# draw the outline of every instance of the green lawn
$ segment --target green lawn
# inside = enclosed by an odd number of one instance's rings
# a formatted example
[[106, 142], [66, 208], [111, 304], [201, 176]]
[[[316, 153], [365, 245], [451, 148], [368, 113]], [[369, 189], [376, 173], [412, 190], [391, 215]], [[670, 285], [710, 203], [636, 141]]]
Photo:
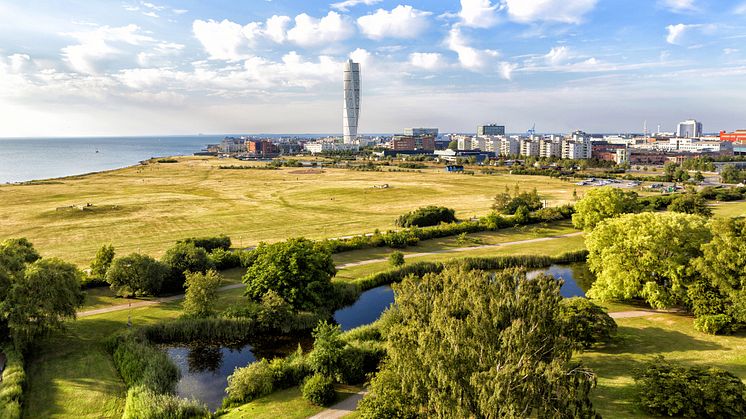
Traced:
[[[594, 370], [598, 375], [598, 386], [593, 392], [593, 403], [604, 418], [633, 418], [650, 417], [637, 408], [634, 402], [636, 390], [632, 376], [632, 371], [654, 355], [660, 354], [671, 360], [687, 365], [698, 365], [719, 367], [730, 371], [746, 382], [746, 332], [731, 336], [715, 336], [697, 332], [693, 327], [693, 317], [671, 314], [660, 314], [639, 318], [617, 319], [619, 327], [618, 337], [614, 343], [603, 349], [589, 351], [577, 357], [587, 366]], [[629, 309], [637, 308], [630, 305]]]
[[[289, 389], [279, 391], [232, 409], [225, 414], [218, 417], [222, 419], [237, 419], [241, 418], [262, 419], [304, 419], [314, 415], [325, 409], [322, 407], [316, 406], [303, 399], [298, 387], [294, 387]], [[338, 385], [336, 389], [337, 393], [337, 403], [358, 392], [360, 388], [350, 386]]]
[[[458, 217], [464, 219], [489, 213], [494, 194], [517, 184], [526, 190], [535, 188], [553, 206], [571, 201], [573, 190], [584, 190], [568, 182], [542, 176], [484, 175], [468, 176], [449, 174], [437, 169], [428, 169], [420, 173], [363, 172], [342, 169], [325, 169], [314, 174], [303, 174], [293, 167], [276, 170], [219, 170], [219, 165], [240, 163], [216, 159], [190, 157], [180, 158], [177, 164], [147, 164], [95, 174], [65, 178], [46, 183], [0, 186], [3, 220], [0, 224], [0, 237], [28, 237], [43, 256], [55, 256], [87, 266], [100, 245], [112, 243], [120, 255], [138, 251], [158, 256], [177, 240], [193, 236], [228, 234], [238, 246], [250, 246], [262, 241], [277, 241], [296, 236], [315, 238], [338, 237], [394, 228], [394, 220], [401, 214], [426, 205], [441, 205], [454, 208]], [[390, 184], [388, 189], [373, 188], [382, 183]]]
[[722, 217], [733, 217], [746, 216], [746, 201], [734, 201], [732, 202], [723, 202], [712, 204], [711, 205], [715, 216]]

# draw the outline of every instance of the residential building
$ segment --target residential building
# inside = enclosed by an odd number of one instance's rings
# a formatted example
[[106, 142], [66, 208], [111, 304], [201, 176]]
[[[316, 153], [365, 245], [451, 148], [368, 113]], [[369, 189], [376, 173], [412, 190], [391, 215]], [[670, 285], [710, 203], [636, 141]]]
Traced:
[[477, 136], [479, 137], [473, 137], [471, 141], [471, 150], [475, 150], [486, 151], [487, 146], [486, 143], [487, 142], [485, 137], [481, 137]]
[[471, 150], [472, 148], [472, 137], [468, 136], [458, 136], [457, 135], [456, 140], [458, 144], [457, 149], [460, 150]]
[[346, 151], [355, 152], [359, 151], [359, 146], [356, 144], [350, 144], [328, 141], [321, 140], [310, 143], [305, 144], [304, 147], [306, 150], [312, 154], [326, 153], [331, 152], [341, 152]]
[[390, 149], [397, 151], [421, 150], [424, 151], [431, 152], [435, 150], [435, 138], [432, 136], [412, 136], [405, 135], [401, 136], [394, 136], [390, 144]]
[[504, 136], [505, 134], [505, 126], [493, 124], [488, 125], [481, 125], [477, 127], [477, 136], [491, 136], [495, 135]]
[[522, 138], [520, 141], [520, 149], [519, 153], [521, 156], [532, 157], [539, 157], [540, 146], [539, 141], [526, 138]]
[[539, 156], [543, 158], [552, 158], [561, 156], [561, 142], [557, 140], [549, 139], [548, 138], [539, 140]]
[[360, 96], [361, 92], [360, 77], [360, 67], [359, 63], [355, 63], [350, 59], [345, 63], [344, 72], [344, 98], [343, 121], [343, 139], [345, 144], [351, 144], [357, 139], [360, 108]]
[[235, 153], [239, 153], [246, 152], [245, 138], [235, 137], [225, 137], [218, 146], [219, 152], [228, 154]]
[[502, 156], [517, 156], [520, 151], [520, 140], [516, 137], [505, 137], [501, 139], [500, 146], [499, 154]]
[[404, 134], [408, 136], [429, 136], [438, 137], [439, 133], [438, 128], [405, 128]]
[[702, 136], [703, 128], [702, 123], [698, 122], [693, 119], [689, 119], [678, 124], [677, 129], [676, 136], [680, 138], [697, 138]]
[[564, 159], [590, 159], [592, 156], [592, 151], [591, 136], [582, 131], [575, 131], [572, 135], [570, 139], [566, 139], [562, 141], [561, 156]]
[[256, 157], [273, 157], [279, 155], [279, 149], [276, 145], [271, 142], [267, 140], [246, 140], [246, 147], [249, 155]]

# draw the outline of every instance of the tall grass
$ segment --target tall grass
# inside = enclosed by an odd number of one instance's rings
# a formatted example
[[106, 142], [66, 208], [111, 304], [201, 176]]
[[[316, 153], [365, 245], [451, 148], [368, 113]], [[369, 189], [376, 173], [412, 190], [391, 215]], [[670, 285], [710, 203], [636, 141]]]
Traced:
[[159, 419], [181, 419], [210, 418], [211, 416], [207, 408], [204, 404], [174, 396], [170, 394], [160, 394], [153, 391], [144, 386], [137, 386], [129, 389], [127, 395], [123, 419], [142, 419], [146, 418]]
[[24, 368], [24, 361], [22, 355], [11, 345], [0, 346], [0, 352], [5, 353], [6, 357], [6, 363], [5, 368], [2, 374], [2, 382], [0, 382], [0, 418], [5, 419], [19, 419], [21, 416], [23, 397], [23, 390], [26, 380], [26, 376]]

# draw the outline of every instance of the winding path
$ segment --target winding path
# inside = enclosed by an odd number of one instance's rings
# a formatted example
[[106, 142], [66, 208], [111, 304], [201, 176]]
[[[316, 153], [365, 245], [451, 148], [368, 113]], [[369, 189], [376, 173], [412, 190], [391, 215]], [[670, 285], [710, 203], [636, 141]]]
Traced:
[[360, 400], [367, 394], [367, 390], [361, 390], [342, 401], [307, 419], [339, 419], [355, 411]]

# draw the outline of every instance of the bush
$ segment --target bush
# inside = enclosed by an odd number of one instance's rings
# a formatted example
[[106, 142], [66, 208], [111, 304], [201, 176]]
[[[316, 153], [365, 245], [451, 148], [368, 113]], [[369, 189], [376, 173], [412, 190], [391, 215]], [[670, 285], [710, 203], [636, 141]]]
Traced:
[[197, 246], [193, 243], [180, 242], [166, 251], [161, 261], [171, 270], [163, 286], [164, 290], [171, 291], [178, 291], [182, 290], [185, 284], [185, 272], [199, 272], [204, 273], [213, 267], [205, 249]]
[[415, 226], [420, 227], [434, 226], [443, 223], [452, 223], [456, 221], [455, 212], [453, 209], [435, 206], [427, 206], [408, 213], [401, 216], [397, 219], [395, 224], [400, 227], [411, 227]]
[[127, 256], [115, 259], [107, 272], [106, 280], [117, 295], [128, 297], [132, 296], [153, 295], [158, 295], [163, 287], [163, 283], [168, 272], [168, 267], [152, 258], [150, 256], [134, 253]]
[[560, 318], [564, 326], [566, 335], [573, 340], [580, 346], [587, 348], [591, 347], [594, 343], [602, 343], [609, 342], [617, 329], [617, 325], [613, 319], [608, 315], [605, 309], [595, 304], [586, 298], [578, 297], [568, 298], [563, 300], [560, 306]]
[[703, 197], [695, 193], [686, 193], [675, 198], [668, 207], [669, 211], [700, 215], [708, 217], [712, 215], [712, 210]]
[[180, 241], [176, 243], [192, 244], [197, 247], [203, 249], [208, 252], [211, 252], [217, 249], [221, 249], [226, 251], [230, 249], [232, 243], [230, 238], [224, 235], [211, 237], [193, 238], [188, 238]]
[[712, 314], [708, 315], [703, 315], [695, 319], [694, 324], [695, 329], [701, 332], [711, 334], [727, 334], [732, 332], [733, 324], [733, 320], [728, 314]]
[[390, 265], [394, 267], [398, 267], [404, 265], [405, 261], [404, 255], [402, 252], [397, 251], [393, 252], [389, 255], [389, 261]]
[[676, 366], [658, 356], [634, 373], [641, 405], [647, 411], [655, 415], [666, 416], [737, 418], [746, 417], [746, 385], [735, 375], [717, 368], [690, 367]]
[[304, 399], [318, 406], [328, 406], [336, 399], [336, 395], [332, 379], [321, 374], [317, 373], [306, 380], [301, 389], [302, 395]]
[[22, 410], [21, 405], [23, 401], [23, 389], [26, 379], [23, 357], [11, 344], [0, 348], [0, 352], [4, 352], [6, 356], [6, 364], [4, 369], [0, 378], [0, 418], [6, 419], [20, 419]]
[[143, 386], [136, 386], [128, 390], [123, 419], [182, 419], [205, 418], [211, 417], [210, 413], [206, 406], [192, 401], [167, 394], [159, 394], [152, 391]]
[[222, 270], [230, 269], [242, 266], [241, 257], [243, 252], [226, 250], [219, 248], [212, 251], [208, 254], [208, 258], [215, 269]]
[[273, 374], [273, 381], [275, 390], [289, 388], [301, 384], [306, 377], [312, 373], [311, 369], [307, 364], [305, 357], [303, 356], [302, 349], [299, 344], [298, 350], [287, 357], [273, 359], [270, 363], [270, 368]]
[[228, 378], [228, 387], [226, 388], [227, 398], [230, 403], [245, 403], [260, 397], [270, 394], [273, 390], [273, 372], [268, 361], [265, 359], [241, 368], [236, 368], [233, 373]]
[[405, 247], [417, 245], [420, 239], [409, 231], [393, 232], [394, 231], [386, 233], [383, 237], [383, 243], [387, 246], [396, 249], [407, 248]]
[[218, 297], [217, 293], [222, 280], [221, 276], [215, 270], [211, 270], [206, 273], [194, 273], [188, 272], [186, 275], [186, 284], [187, 288], [183, 305], [183, 310], [186, 315], [198, 317], [208, 317], [214, 313], [214, 307]]
[[107, 345], [113, 356], [114, 364], [128, 388], [141, 385], [157, 393], [172, 393], [179, 378], [179, 371], [167, 354], [131, 334], [131, 333], [112, 337]]
[[518, 193], [517, 190], [514, 196], [511, 196], [506, 187], [506, 192], [496, 195], [494, 199], [493, 209], [504, 214], [515, 214], [519, 208], [524, 207], [529, 211], [533, 211], [541, 209], [543, 205], [540, 197], [535, 189], [531, 192]]

